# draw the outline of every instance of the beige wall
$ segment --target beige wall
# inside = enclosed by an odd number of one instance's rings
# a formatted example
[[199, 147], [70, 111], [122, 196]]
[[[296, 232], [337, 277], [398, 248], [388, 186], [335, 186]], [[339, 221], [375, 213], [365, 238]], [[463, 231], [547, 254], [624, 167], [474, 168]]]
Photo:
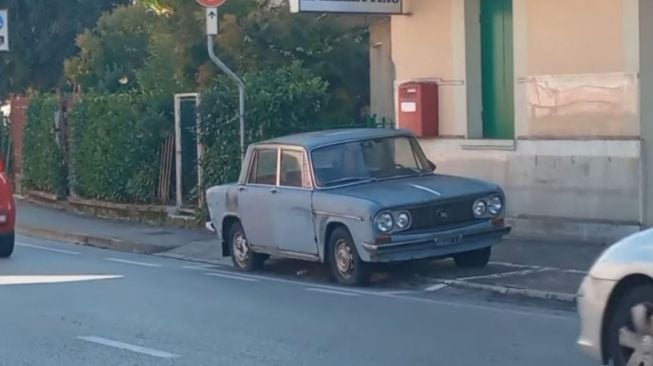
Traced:
[[518, 65], [516, 107], [517, 112], [516, 127], [518, 137], [553, 138], [587, 137], [606, 138], [638, 137], [639, 133], [638, 104], [638, 79], [630, 61], [637, 56], [630, 54], [637, 49], [630, 47], [629, 42], [636, 34], [636, 30], [630, 30], [628, 25], [636, 22], [636, 12], [631, 12], [632, 0], [567, 0], [563, 2], [547, 0], [515, 0], [518, 10], [514, 15], [523, 17], [515, 27], [516, 61]]
[[[561, 218], [546, 230], [553, 232], [564, 223], [585, 221], [600, 225], [620, 225], [635, 228], [642, 217], [640, 120], [639, 41], [639, 2], [652, 0], [513, 0], [515, 73], [515, 121], [516, 141], [470, 140], [478, 135], [480, 121], [478, 117], [479, 103], [479, 64], [468, 57], [478, 57], [478, 45], [469, 45], [481, 38], [467, 32], [479, 28], [473, 22], [477, 13], [473, 0], [408, 0], [410, 15], [392, 16], [392, 55], [396, 70], [395, 84], [411, 80], [434, 79], [441, 83], [440, 109], [441, 133], [447, 137], [460, 136], [469, 138], [425, 139], [421, 141], [428, 156], [439, 165], [439, 172], [478, 177], [495, 181], [504, 187], [509, 198], [509, 213], [512, 218]], [[584, 236], [593, 235], [591, 228]]]
[[527, 41], [530, 46], [528, 50], [528, 75], [568, 74], [589, 74], [619, 72], [624, 71], [624, 50], [623, 31], [624, 13], [622, 0], [526, 0], [527, 30]]
[[391, 52], [391, 26], [389, 18], [370, 25], [370, 73], [374, 76], [370, 78], [370, 108], [371, 114], [389, 121], [395, 121], [394, 100], [394, 85], [395, 75]]
[[434, 80], [439, 83], [440, 127], [440, 135], [450, 137], [461, 137], [466, 135], [466, 106], [465, 99], [464, 18], [457, 18], [457, 14], [464, 17], [463, 2], [456, 0], [413, 0], [408, 2], [410, 14], [392, 17], [391, 23], [392, 31], [392, 56], [396, 71], [395, 87], [404, 82], [419, 80]]
[[[515, 129], [517, 138], [635, 138], [639, 136], [638, 60], [636, 0], [513, 0], [515, 63]], [[392, 16], [392, 56], [396, 70], [395, 86], [403, 82], [422, 79], [439, 81], [440, 85], [440, 132], [445, 137], [479, 137], [482, 123], [478, 117], [480, 108], [478, 94], [480, 73], [476, 72], [479, 45], [468, 44], [481, 39], [468, 34], [479, 30], [469, 22], [478, 10], [473, 0], [407, 0], [409, 15]]]

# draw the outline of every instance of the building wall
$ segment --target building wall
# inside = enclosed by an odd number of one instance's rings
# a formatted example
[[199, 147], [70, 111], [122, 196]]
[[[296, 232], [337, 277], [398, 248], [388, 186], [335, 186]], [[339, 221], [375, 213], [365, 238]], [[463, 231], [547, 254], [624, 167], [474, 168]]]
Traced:
[[395, 73], [393, 61], [392, 62], [391, 24], [389, 19], [386, 19], [370, 25], [370, 72], [373, 77], [370, 78], [370, 106], [371, 114], [390, 121], [395, 121], [394, 102], [394, 87]]
[[[453, 14], [461, 9], [462, 2], [451, 0], [413, 0], [408, 5], [410, 15], [392, 17], [392, 56], [395, 66], [396, 77], [395, 88], [402, 83], [417, 80], [432, 80], [440, 83], [439, 102], [441, 106], [457, 106], [453, 108], [440, 108], [440, 135], [450, 137], [464, 137], [466, 133], [466, 113], [465, 106], [464, 81], [465, 77], [464, 50], [464, 25], [456, 24], [457, 18]], [[453, 57], [457, 54], [463, 57]]]
[[[642, 102], [641, 105], [641, 127], [643, 171], [642, 179], [643, 195], [643, 203], [642, 210], [643, 222], [645, 227], [653, 227], [653, 103]], [[653, 97], [653, 21], [653, 1], [647, 0], [639, 0], [640, 28], [640, 33], [639, 42], [641, 46], [640, 51], [640, 62], [641, 66], [640, 79], [641, 101], [650, 101]]]
[[515, 60], [520, 62], [518, 81], [519, 100], [526, 102], [517, 106], [522, 109], [522, 118], [517, 120], [517, 129], [519, 137], [556, 138], [584, 137], [607, 138], [639, 137], [638, 102], [638, 83], [637, 70], [628, 62], [633, 50], [629, 44], [632, 34], [628, 28], [633, 14], [629, 12], [630, 0], [567, 0], [563, 2], [546, 0], [514, 0], [515, 16], [521, 18], [515, 28], [515, 39], [520, 48]]
[[[392, 16], [393, 57], [397, 78], [395, 85], [408, 80], [433, 79], [440, 82], [440, 118], [443, 137], [421, 141], [426, 152], [438, 165], [441, 172], [472, 176], [492, 180], [502, 185], [509, 197], [508, 215], [526, 227], [553, 235], [555, 231], [587, 239], [618, 237], [637, 228], [641, 220], [641, 154], [639, 113], [638, 0], [513, 0], [515, 87], [515, 140], [480, 140], [481, 121], [477, 114], [481, 108], [478, 91], [480, 74], [478, 60], [480, 47], [477, 27], [478, 0], [411, 0], [409, 4], [410, 15]], [[582, 222], [588, 225], [568, 225], [569, 222]]]

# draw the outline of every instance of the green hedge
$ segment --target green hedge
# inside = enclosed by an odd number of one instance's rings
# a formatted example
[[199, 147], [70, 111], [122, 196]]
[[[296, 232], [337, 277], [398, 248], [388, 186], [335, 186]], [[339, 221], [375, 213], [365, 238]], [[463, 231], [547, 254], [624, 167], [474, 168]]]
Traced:
[[75, 193], [85, 198], [130, 203], [149, 203], [154, 201], [157, 194], [160, 166], [160, 152], [165, 132], [170, 130], [171, 120], [153, 103], [150, 96], [138, 93], [121, 94], [85, 95], [75, 106], [71, 115], [71, 172], [70, 176], [71, 186]]
[[[327, 83], [298, 64], [294, 64], [283, 68], [262, 70], [243, 76], [247, 86], [246, 115], [246, 144], [299, 131], [311, 129], [311, 124], [319, 124], [320, 114], [327, 102]], [[233, 181], [237, 179], [240, 169], [240, 141], [238, 112], [238, 90], [231, 80], [221, 77], [213, 88], [202, 94], [200, 109], [202, 133], [201, 140], [205, 148], [205, 154], [202, 163], [204, 174], [204, 185], [209, 186]]]
[[56, 142], [54, 127], [54, 118], [57, 107], [56, 98], [53, 94], [38, 94], [31, 98], [27, 113], [27, 120], [24, 132], [23, 149], [23, 174], [22, 183], [26, 189], [38, 190], [58, 194], [65, 194], [67, 189], [65, 165], [61, 151]]

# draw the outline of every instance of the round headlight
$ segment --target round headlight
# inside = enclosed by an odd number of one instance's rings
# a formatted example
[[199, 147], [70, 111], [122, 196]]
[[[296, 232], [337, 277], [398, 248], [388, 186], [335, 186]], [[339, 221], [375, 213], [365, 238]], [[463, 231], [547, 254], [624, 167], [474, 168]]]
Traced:
[[406, 229], [410, 226], [411, 222], [411, 218], [409, 213], [407, 212], [399, 212], [395, 217], [395, 224], [398, 228], [402, 230]]
[[487, 206], [488, 211], [491, 215], [495, 216], [501, 213], [503, 208], [503, 204], [501, 198], [498, 196], [494, 196], [488, 201]]
[[387, 233], [391, 231], [394, 225], [393, 216], [389, 213], [380, 213], [375, 219], [375, 225], [378, 230], [383, 233]]
[[486, 214], [487, 208], [487, 204], [482, 200], [478, 200], [474, 202], [473, 207], [473, 212], [476, 217], [481, 217]]

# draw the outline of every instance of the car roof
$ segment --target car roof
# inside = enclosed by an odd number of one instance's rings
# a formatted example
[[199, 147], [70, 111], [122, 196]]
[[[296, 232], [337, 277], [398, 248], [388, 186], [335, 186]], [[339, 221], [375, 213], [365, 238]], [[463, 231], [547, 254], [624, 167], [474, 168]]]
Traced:
[[270, 144], [302, 146], [308, 150], [311, 150], [326, 145], [341, 143], [360, 140], [383, 138], [403, 136], [408, 136], [413, 137], [414, 135], [409, 131], [401, 129], [375, 128], [352, 128], [348, 129], [336, 129], [294, 134], [267, 140], [258, 143], [253, 146]]

